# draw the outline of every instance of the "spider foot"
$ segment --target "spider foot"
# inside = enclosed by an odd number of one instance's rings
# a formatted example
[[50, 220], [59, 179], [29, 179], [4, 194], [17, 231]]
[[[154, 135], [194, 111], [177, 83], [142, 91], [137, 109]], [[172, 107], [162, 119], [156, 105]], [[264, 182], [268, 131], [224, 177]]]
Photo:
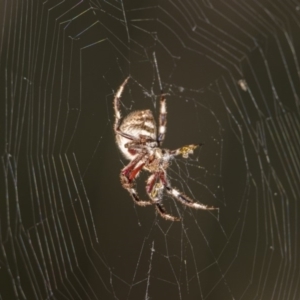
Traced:
[[[197, 202], [193, 202], [188, 204], [186, 202], [182, 202], [186, 205], [190, 207], [195, 209], [208, 210], [219, 210], [219, 208], [210, 206], [207, 206], [203, 204], [201, 204]], [[184, 199], [183, 201], [185, 201]]]
[[173, 196], [177, 199], [183, 204], [190, 207], [195, 209], [208, 210], [219, 210], [219, 208], [207, 206], [203, 204], [196, 202], [195, 202], [187, 196], [183, 194], [177, 190], [173, 188], [169, 187], [167, 187], [167, 192]]
[[153, 205], [153, 204], [151, 201], [147, 201], [141, 200], [137, 194], [135, 189], [131, 188], [132, 189], [127, 189], [131, 195], [135, 203], [136, 204], [140, 206], [144, 206]]
[[154, 183], [154, 181], [158, 175], [152, 174], [147, 181], [147, 185], [146, 189], [149, 197], [151, 199], [151, 203], [154, 204], [159, 215], [166, 220], [171, 221], [180, 221], [181, 219], [177, 217], [167, 214], [167, 213], [162, 203], [161, 202], [161, 198], [162, 200], [164, 186], [161, 181]]
[[171, 221], [181, 221], [181, 218], [177, 217], [167, 214], [165, 209], [161, 203], [157, 203], [156, 201], [155, 206], [156, 204], [156, 209], [160, 216], [166, 220]]

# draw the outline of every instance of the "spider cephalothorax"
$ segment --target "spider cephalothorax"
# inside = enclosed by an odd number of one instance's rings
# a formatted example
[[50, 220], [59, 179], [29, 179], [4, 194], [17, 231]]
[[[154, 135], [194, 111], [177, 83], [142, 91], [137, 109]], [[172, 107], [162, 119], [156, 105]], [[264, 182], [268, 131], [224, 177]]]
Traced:
[[[122, 84], [115, 95], [114, 100], [115, 120], [114, 127], [117, 143], [121, 151], [125, 157], [130, 160], [129, 164], [123, 168], [120, 175], [122, 185], [131, 195], [136, 204], [143, 206], [150, 205], [155, 205], [158, 212], [163, 218], [173, 221], [179, 221], [180, 218], [167, 214], [162, 203], [163, 193], [164, 190], [173, 197], [185, 205], [196, 209], [213, 210], [218, 208], [211, 207], [195, 202], [191, 199], [176, 189], [171, 186], [168, 180], [166, 171], [169, 165], [169, 161], [177, 155], [181, 155], [186, 159], [199, 145], [191, 144], [175, 150], [164, 149], [160, 147], [164, 139], [166, 130], [166, 100], [165, 95], [161, 91], [160, 106], [159, 123], [158, 132], [155, 120], [151, 111], [149, 110], [134, 111], [124, 118], [121, 123], [120, 99], [125, 86], [130, 78], [128, 76]], [[146, 191], [151, 201], [144, 201], [139, 198], [134, 185], [136, 178], [141, 170], [145, 170], [152, 173], [146, 182]]]

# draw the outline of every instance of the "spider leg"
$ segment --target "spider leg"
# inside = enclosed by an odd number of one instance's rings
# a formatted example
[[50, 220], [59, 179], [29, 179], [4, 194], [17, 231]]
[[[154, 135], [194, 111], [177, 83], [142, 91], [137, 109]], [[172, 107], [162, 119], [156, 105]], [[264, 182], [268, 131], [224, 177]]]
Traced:
[[166, 120], [167, 114], [166, 101], [165, 94], [161, 90], [160, 105], [159, 124], [158, 134], [158, 138], [157, 140], [159, 145], [161, 145], [164, 140], [165, 136], [167, 119]]
[[214, 207], [210, 207], [205, 205], [201, 203], [196, 202], [181, 192], [171, 186], [168, 182], [166, 177], [166, 173], [164, 172], [165, 173], [160, 173], [160, 179], [168, 194], [169, 194], [179, 201], [183, 204], [187, 206], [195, 209], [208, 210], [219, 210], [219, 208]]
[[121, 85], [115, 95], [114, 100], [114, 108], [115, 116], [114, 129], [115, 133], [120, 135], [130, 140], [135, 140], [136, 138], [132, 136], [121, 131], [119, 128], [121, 124], [122, 114], [121, 116], [120, 104], [120, 100], [125, 87], [130, 77], [127, 77]]
[[167, 213], [162, 203], [162, 198], [163, 186], [159, 180], [159, 173], [155, 173], [150, 176], [147, 181], [146, 188], [147, 193], [152, 202], [155, 206], [157, 211], [161, 217], [167, 220], [172, 221], [180, 221], [181, 219], [177, 217], [171, 215]]
[[147, 152], [143, 151], [139, 153], [138, 153], [136, 157], [129, 162], [127, 166], [126, 166], [122, 169], [121, 173], [126, 175], [126, 176], [132, 171], [139, 161], [141, 161], [146, 154], [146, 153]]
[[135, 203], [136, 204], [140, 206], [145, 206], [154, 204], [152, 202], [148, 201], [141, 200], [137, 193], [136, 189], [133, 187], [129, 188], [126, 188], [132, 197]]
[[129, 79], [129, 77], [127, 77], [121, 85], [118, 90], [116, 94], [115, 93], [114, 102], [115, 119], [114, 128], [114, 129], [117, 133], [119, 130], [120, 125], [121, 123], [121, 118], [122, 118], [121, 114], [120, 105], [120, 99], [123, 92], [124, 88], [127, 83]]
[[140, 199], [135, 188], [134, 187], [134, 181], [137, 176], [144, 166], [145, 164], [142, 160], [146, 153], [142, 152], [134, 159], [124, 168], [122, 170], [120, 174], [122, 186], [129, 192], [133, 199], [135, 203], [141, 206], [151, 205], [152, 203], [149, 201], [144, 201]]

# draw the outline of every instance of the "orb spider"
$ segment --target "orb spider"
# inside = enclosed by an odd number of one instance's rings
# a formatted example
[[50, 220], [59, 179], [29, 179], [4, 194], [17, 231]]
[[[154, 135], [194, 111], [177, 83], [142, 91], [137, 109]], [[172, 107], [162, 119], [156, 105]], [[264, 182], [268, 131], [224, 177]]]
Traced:
[[[120, 176], [122, 185], [129, 193], [136, 204], [142, 206], [151, 205], [155, 205], [156, 209], [160, 216], [167, 220], [180, 222], [181, 218], [173, 216], [167, 213], [162, 203], [163, 195], [164, 190], [171, 196], [185, 205], [195, 209], [210, 210], [219, 209], [214, 207], [209, 207], [203, 204], [195, 202], [184, 194], [170, 185], [166, 171], [169, 166], [169, 161], [176, 156], [181, 155], [187, 159], [199, 145], [192, 144], [173, 150], [161, 148], [161, 145], [164, 141], [166, 129], [166, 117], [167, 115], [165, 94], [161, 90], [160, 103], [160, 109], [158, 133], [155, 120], [150, 110], [144, 110], [134, 111], [129, 114], [121, 121], [120, 100], [124, 89], [129, 79], [128, 76], [120, 86], [114, 98], [114, 108], [115, 116], [114, 129], [116, 136], [116, 142], [124, 157], [131, 161], [121, 171]], [[145, 201], [140, 199], [135, 188], [135, 180], [142, 170], [152, 173], [146, 181], [146, 191], [151, 201]]]

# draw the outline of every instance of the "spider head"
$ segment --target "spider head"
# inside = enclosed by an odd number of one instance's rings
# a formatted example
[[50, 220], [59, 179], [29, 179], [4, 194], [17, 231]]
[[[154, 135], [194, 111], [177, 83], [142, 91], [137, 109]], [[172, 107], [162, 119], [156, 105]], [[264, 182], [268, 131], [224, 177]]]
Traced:
[[155, 148], [154, 149], [154, 155], [155, 159], [160, 160], [162, 162], [168, 162], [173, 156], [168, 149], [164, 149], [157, 147]]
[[162, 163], [163, 168], [166, 169], [170, 166], [171, 162], [170, 162], [174, 157], [174, 155], [172, 155], [170, 150], [166, 149], [161, 149], [162, 155], [161, 161]]

